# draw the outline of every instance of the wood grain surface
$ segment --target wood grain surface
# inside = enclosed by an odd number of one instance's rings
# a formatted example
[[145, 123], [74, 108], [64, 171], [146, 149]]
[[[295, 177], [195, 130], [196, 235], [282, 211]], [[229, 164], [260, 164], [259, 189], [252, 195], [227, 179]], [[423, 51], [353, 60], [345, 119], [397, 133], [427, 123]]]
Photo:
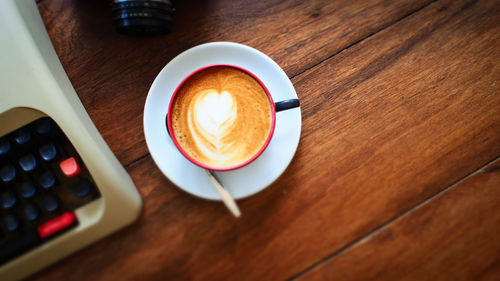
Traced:
[[[67, 72], [90, 115], [112, 149], [130, 173], [144, 200], [144, 211], [138, 222], [34, 276], [33, 280], [108, 280], [120, 276], [120, 280], [275, 280], [328, 277], [338, 270], [349, 270], [355, 261], [365, 268], [367, 277], [375, 277], [409, 237], [423, 244], [409, 247], [402, 270], [423, 261], [427, 256], [419, 252], [444, 242], [436, 251], [440, 254], [428, 263], [427, 276], [437, 276], [449, 264], [471, 274], [488, 272], [483, 265], [446, 261], [462, 249], [472, 257], [480, 255], [490, 242], [498, 228], [498, 216], [488, 217], [488, 210], [497, 210], [498, 187], [498, 172], [492, 173], [488, 180], [470, 180], [466, 187], [456, 183], [472, 174], [477, 178], [477, 170], [500, 155], [500, 90], [497, 81], [500, 76], [500, 30], [498, 1], [302, 1], [203, 1], [199, 4], [179, 1], [174, 33], [160, 38], [130, 38], [114, 34], [106, 7], [95, 1], [45, 1], [39, 5], [53, 42]], [[233, 219], [222, 204], [195, 198], [181, 191], [165, 178], [148, 155], [142, 133], [142, 111], [147, 91], [157, 72], [178, 53], [196, 44], [226, 39], [247, 44], [268, 54], [280, 64], [291, 78], [301, 101], [303, 124], [299, 148], [290, 166], [278, 180], [263, 192], [238, 202], [243, 214], [242, 219]], [[385, 231], [412, 231], [431, 234], [427, 240], [415, 234], [387, 239], [395, 251], [382, 249], [380, 264], [376, 255], [364, 260], [364, 250], [375, 251], [386, 245], [375, 238]], [[447, 247], [447, 235], [456, 224], [465, 235], [457, 247]], [[491, 255], [489, 272], [498, 273], [499, 256]], [[458, 205], [432, 220], [432, 212], [454, 204]], [[464, 218], [459, 217], [482, 203], [484, 208]], [[476, 193], [468, 191], [476, 185], [485, 187]], [[405, 278], [402, 271], [387, 278]], [[440, 224], [451, 217], [450, 224]], [[479, 241], [469, 244], [477, 236]]]
[[446, 190], [431, 200], [424, 202], [416, 209], [349, 248], [339, 255], [318, 266], [299, 280], [441, 280], [497, 280], [500, 276], [500, 215], [498, 207], [500, 203], [500, 160], [497, 160], [464, 180]]
[[207, 1], [176, 1], [175, 27], [170, 35], [152, 38], [136, 38], [119, 35], [114, 30], [110, 11], [104, 0], [77, 1], [59, 1], [45, 0], [38, 5], [58, 55], [75, 89], [98, 129], [120, 161], [126, 165], [148, 153], [143, 135], [142, 116], [147, 93], [155, 77], [164, 66], [179, 53], [198, 44], [215, 41], [232, 41], [255, 47], [275, 60], [289, 76], [294, 76], [317, 64], [332, 55], [393, 23], [427, 4], [430, 0], [369, 1], [237, 1], [229, 0]]

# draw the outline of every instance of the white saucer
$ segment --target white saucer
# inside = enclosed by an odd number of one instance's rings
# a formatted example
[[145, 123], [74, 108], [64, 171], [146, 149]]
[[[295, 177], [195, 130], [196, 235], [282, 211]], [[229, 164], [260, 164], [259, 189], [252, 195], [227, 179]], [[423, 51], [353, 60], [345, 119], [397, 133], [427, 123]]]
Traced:
[[[175, 185], [189, 193], [207, 199], [220, 200], [220, 197], [212, 185], [203, 169], [190, 162], [178, 151], [167, 132], [165, 121], [171, 96], [178, 84], [187, 76], [196, 70], [202, 67], [215, 64], [229, 64], [239, 66], [248, 70], [258, 76], [269, 90], [275, 102], [297, 97], [294, 87], [283, 70], [270, 58], [258, 50], [241, 44], [226, 42], [216, 42], [196, 46], [182, 53], [169, 62], [158, 75], [151, 86], [146, 100], [144, 112], [144, 129], [146, 142], [153, 159], [159, 168]], [[244, 167], [235, 170], [223, 172], [216, 172], [225, 188], [237, 199], [243, 198], [254, 194], [264, 189], [276, 180], [285, 170], [291, 161], [299, 143], [301, 128], [301, 112], [299, 107], [276, 113], [276, 125], [274, 134], [270, 143], [267, 148], [255, 161]]]

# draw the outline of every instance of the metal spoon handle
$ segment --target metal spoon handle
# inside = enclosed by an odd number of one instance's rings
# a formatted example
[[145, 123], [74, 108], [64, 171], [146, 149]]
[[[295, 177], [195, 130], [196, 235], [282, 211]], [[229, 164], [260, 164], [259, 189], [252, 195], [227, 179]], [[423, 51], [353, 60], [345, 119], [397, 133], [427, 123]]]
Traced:
[[240, 217], [241, 213], [234, 199], [231, 195], [221, 184], [217, 178], [213, 171], [207, 170], [205, 170], [212, 184], [215, 188], [221, 197], [223, 202], [235, 217]]

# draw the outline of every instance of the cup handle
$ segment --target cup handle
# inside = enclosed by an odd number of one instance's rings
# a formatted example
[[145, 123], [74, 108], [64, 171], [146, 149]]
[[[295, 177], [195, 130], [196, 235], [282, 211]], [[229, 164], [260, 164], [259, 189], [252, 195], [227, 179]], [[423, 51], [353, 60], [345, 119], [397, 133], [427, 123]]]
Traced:
[[298, 99], [287, 99], [289, 100], [278, 101], [280, 102], [275, 102], [275, 111], [277, 112], [293, 108], [301, 106], [300, 105], [300, 103]]

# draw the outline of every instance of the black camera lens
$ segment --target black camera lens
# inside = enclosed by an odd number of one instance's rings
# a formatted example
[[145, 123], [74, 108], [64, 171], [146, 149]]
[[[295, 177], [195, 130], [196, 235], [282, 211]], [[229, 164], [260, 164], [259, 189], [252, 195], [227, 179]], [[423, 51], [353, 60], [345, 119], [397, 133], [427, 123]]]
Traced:
[[158, 35], [167, 33], [171, 31], [171, 26], [173, 23], [173, 6], [170, 0], [112, 0], [112, 13], [115, 26], [118, 33], [129, 35], [144, 36]]

